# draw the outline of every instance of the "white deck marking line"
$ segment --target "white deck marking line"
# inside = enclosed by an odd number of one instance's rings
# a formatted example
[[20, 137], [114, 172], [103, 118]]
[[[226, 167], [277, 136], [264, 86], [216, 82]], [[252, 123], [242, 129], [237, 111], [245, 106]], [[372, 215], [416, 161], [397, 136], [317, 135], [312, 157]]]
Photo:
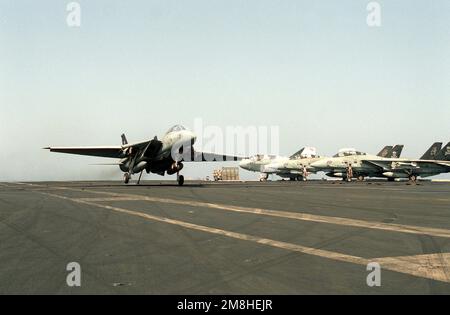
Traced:
[[402, 270], [409, 274], [421, 277], [426, 274], [425, 278], [436, 279], [446, 279], [445, 282], [450, 282], [450, 253], [438, 253], [436, 254], [429, 254], [409, 256], [376, 258], [375, 261], [379, 263], [381, 267], [394, 271], [402, 272]]
[[420, 235], [426, 235], [438, 237], [450, 238], [450, 230], [445, 229], [388, 223], [377, 222], [338, 217], [326, 216], [303, 213], [245, 207], [193, 201], [187, 201], [172, 199], [151, 197], [127, 194], [110, 193], [110, 192], [89, 191], [90, 193], [111, 195], [111, 198], [79, 198], [80, 200], [97, 202], [120, 201], [128, 201], [137, 200], [163, 203], [197, 207], [202, 207], [229, 211], [270, 216], [306, 221], [356, 227], [381, 230]]
[[[100, 204], [80, 199], [71, 198], [55, 194], [40, 192], [42, 194], [48, 195], [53, 197], [101, 208], [150, 220], [169, 224], [183, 227], [188, 229], [200, 231], [255, 243], [300, 253], [338, 261], [356, 264], [366, 266], [369, 262], [385, 261], [387, 266], [381, 265], [383, 269], [389, 270], [401, 273], [434, 280], [450, 283], [450, 279], [446, 270], [450, 266], [447, 264], [442, 264], [442, 260], [432, 260], [428, 259], [426, 264], [420, 265], [424, 268], [415, 269], [404, 265], [407, 261], [399, 258], [392, 257], [388, 257], [377, 259], [370, 259], [319, 249], [304, 246], [240, 233], [225, 230], [186, 222], [158, 216], [151, 215], [146, 213], [117, 207]], [[450, 257], [450, 253], [442, 255]], [[361, 277], [365, 278], [365, 274]]]
[[32, 183], [20, 182], [12, 182], [11, 184], [19, 185], [23, 186], [36, 187], [44, 187], [48, 188], [50, 187], [39, 184]]

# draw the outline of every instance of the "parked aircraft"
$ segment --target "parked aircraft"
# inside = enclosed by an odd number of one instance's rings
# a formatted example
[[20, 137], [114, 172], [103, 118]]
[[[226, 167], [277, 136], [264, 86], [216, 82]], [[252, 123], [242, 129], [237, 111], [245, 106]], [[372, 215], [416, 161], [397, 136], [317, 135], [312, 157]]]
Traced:
[[353, 176], [361, 180], [365, 177], [383, 177], [389, 180], [393, 180], [397, 178], [408, 178], [414, 182], [418, 176], [425, 177], [437, 175], [443, 173], [450, 172], [450, 143], [437, 153], [429, 154], [435, 150], [436, 143], [422, 156], [425, 157], [435, 156], [436, 159], [429, 160], [419, 159], [391, 158], [387, 158], [371, 155], [361, 152], [356, 151], [352, 152], [344, 152], [331, 158], [325, 159], [312, 163], [311, 166], [317, 169], [325, 172], [330, 176], [341, 177], [345, 180], [350, 181], [351, 179], [347, 175], [350, 168]]
[[322, 158], [316, 155], [316, 148], [312, 147], [305, 147], [300, 150], [289, 157], [285, 157], [265, 155], [256, 155], [248, 159], [242, 160], [239, 165], [244, 169], [255, 172], [260, 172], [261, 174], [260, 180], [267, 180], [270, 174], [274, 174], [283, 178], [287, 178], [291, 180], [306, 180], [309, 173], [314, 172], [316, 170], [309, 165], [314, 162]]
[[[400, 158], [404, 145], [396, 145], [394, 146], [386, 146], [377, 154], [376, 158]], [[347, 149], [342, 149], [333, 157], [341, 157], [357, 155], [362, 154], [366, 154], [361, 152], [360, 152], [353, 148], [345, 148]], [[347, 170], [343, 171], [338, 171], [329, 171], [326, 175], [330, 177], [343, 178], [341, 179], [347, 180]], [[359, 180], [363, 180], [365, 176], [369, 176], [367, 175], [361, 174], [357, 171], [352, 174]]]

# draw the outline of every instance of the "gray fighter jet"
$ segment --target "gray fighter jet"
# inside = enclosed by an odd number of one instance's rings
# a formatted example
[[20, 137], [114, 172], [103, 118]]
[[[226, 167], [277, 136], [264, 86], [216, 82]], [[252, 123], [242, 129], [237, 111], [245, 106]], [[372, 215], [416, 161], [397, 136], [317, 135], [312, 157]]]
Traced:
[[262, 181], [267, 180], [270, 174], [274, 174], [286, 179], [294, 180], [305, 181], [309, 173], [313, 173], [317, 171], [310, 165], [314, 162], [319, 161], [322, 157], [317, 156], [315, 147], [305, 147], [300, 150], [289, 157], [284, 157], [265, 155], [256, 155], [248, 159], [245, 159], [240, 162], [240, 167], [247, 170], [255, 172], [260, 172], [261, 174], [260, 180]]
[[[386, 146], [375, 156], [371, 156], [375, 159], [384, 158], [400, 158], [404, 145], [396, 145], [394, 146]], [[342, 178], [343, 180], [347, 180], [348, 174], [348, 163], [347, 167], [344, 171], [338, 168], [334, 169], [326, 169], [322, 168], [319, 170], [327, 171], [327, 176], [331, 177]], [[352, 148], [347, 148], [345, 149], [341, 149], [333, 158], [347, 157], [349, 158], [353, 156], [362, 155], [367, 155]], [[357, 168], [354, 172], [352, 168], [352, 175], [359, 180], [364, 180], [364, 177], [370, 175], [375, 177], [378, 173], [361, 173]]]
[[434, 155], [435, 159], [416, 159], [394, 158], [388, 158], [371, 155], [357, 151], [336, 156], [332, 158], [321, 160], [311, 164], [311, 166], [322, 171], [327, 172], [327, 175], [332, 176], [338, 175], [348, 181], [352, 180], [348, 176], [350, 169], [353, 176], [361, 180], [365, 177], [382, 177], [392, 181], [398, 178], [408, 178], [414, 182], [418, 176], [427, 177], [450, 172], [450, 143], [437, 153], [435, 153], [436, 148], [439, 143], [435, 143], [422, 157], [429, 158]]
[[144, 170], [148, 173], [155, 173], [163, 176], [167, 173], [169, 175], [177, 174], [177, 180], [179, 185], [183, 185], [184, 181], [184, 177], [178, 173], [183, 169], [183, 162], [206, 162], [239, 161], [245, 157], [221, 155], [213, 153], [199, 152], [194, 150], [193, 145], [196, 140], [196, 135], [191, 131], [180, 125], [175, 125], [165, 134], [161, 140], [156, 137], [150, 140], [129, 144], [124, 134], [122, 137], [122, 145], [118, 146], [73, 147], [49, 147], [43, 148], [55, 152], [91, 156], [120, 159], [118, 163], [106, 165], [118, 165], [124, 173], [124, 182], [129, 183], [132, 175], [139, 173], [138, 185]]

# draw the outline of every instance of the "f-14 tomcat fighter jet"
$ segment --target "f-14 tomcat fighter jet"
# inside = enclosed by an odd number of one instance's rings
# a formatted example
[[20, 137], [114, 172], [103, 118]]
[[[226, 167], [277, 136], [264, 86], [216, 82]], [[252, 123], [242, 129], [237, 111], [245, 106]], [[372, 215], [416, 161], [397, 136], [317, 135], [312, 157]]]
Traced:
[[122, 134], [122, 145], [118, 146], [60, 147], [49, 147], [43, 148], [55, 152], [91, 156], [120, 159], [118, 163], [109, 165], [118, 165], [124, 173], [124, 182], [128, 184], [133, 174], [139, 173], [138, 185], [144, 170], [148, 173], [155, 173], [163, 176], [167, 173], [169, 175], [177, 174], [177, 181], [180, 186], [184, 184], [184, 176], [179, 174], [183, 167], [183, 162], [207, 162], [240, 161], [245, 157], [222, 155], [195, 151], [193, 145], [196, 140], [196, 135], [191, 131], [180, 125], [175, 125], [165, 134], [160, 141], [156, 136], [151, 140], [129, 144], [124, 134]]
[[283, 178], [287, 178], [293, 181], [297, 180], [300, 181], [306, 181], [308, 173], [314, 173], [315, 169], [309, 166], [314, 162], [320, 160], [322, 157], [317, 156], [315, 147], [305, 147], [289, 157], [284, 157], [265, 155], [256, 155], [247, 159], [242, 160], [240, 163], [240, 167], [247, 170], [261, 173], [260, 180], [263, 181], [267, 180], [270, 174], [275, 174]]
[[366, 176], [371, 177], [384, 177], [391, 181], [397, 178], [408, 178], [412, 181], [416, 181], [418, 176], [427, 177], [450, 172], [450, 142], [443, 149], [439, 151], [441, 143], [436, 143], [419, 159], [393, 158], [387, 158], [370, 155], [360, 152], [345, 152], [345, 154], [336, 156], [332, 158], [321, 160], [310, 165], [331, 175], [337, 173], [344, 174], [343, 179], [348, 181], [352, 180], [346, 174], [351, 166], [353, 176], [358, 178]]
[[[400, 158], [404, 145], [397, 145], [393, 146], [386, 146], [375, 156], [370, 156], [376, 159], [391, 158]], [[355, 164], [349, 164], [352, 156], [358, 155], [365, 156], [365, 153], [359, 152], [352, 148], [345, 148], [347, 149], [342, 149], [332, 158], [345, 158], [343, 159], [338, 159], [339, 161], [343, 161], [346, 166], [350, 165], [355, 166]], [[375, 177], [379, 174], [378, 170], [369, 171], [365, 172], [358, 168], [355, 168], [353, 174], [359, 181], [363, 180], [365, 176], [371, 176]], [[332, 177], [341, 178], [348, 181], [346, 169], [345, 170], [337, 168], [332, 169], [328, 169], [326, 175]], [[316, 170], [326, 170], [322, 168]], [[314, 164], [317, 166], [318, 163]]]

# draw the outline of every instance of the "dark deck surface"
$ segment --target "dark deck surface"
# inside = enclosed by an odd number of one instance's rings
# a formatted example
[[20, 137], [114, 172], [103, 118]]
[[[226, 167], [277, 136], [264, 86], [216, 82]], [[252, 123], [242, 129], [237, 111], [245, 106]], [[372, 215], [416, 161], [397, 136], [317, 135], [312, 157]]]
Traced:
[[[188, 182], [180, 188], [173, 182], [155, 182], [127, 186], [117, 182], [70, 182], [0, 183], [0, 293], [59, 293], [66, 294], [89, 293], [198, 294], [311, 294], [319, 293], [360, 294], [399, 293], [450, 294], [450, 184], [423, 182], [418, 185], [409, 185], [404, 182], [360, 182], [348, 183], [330, 182], [214, 183]], [[66, 283], [68, 262], [78, 262], [81, 267], [81, 287], [68, 287]], [[381, 287], [368, 287], [366, 265], [377, 261], [381, 267]]]

